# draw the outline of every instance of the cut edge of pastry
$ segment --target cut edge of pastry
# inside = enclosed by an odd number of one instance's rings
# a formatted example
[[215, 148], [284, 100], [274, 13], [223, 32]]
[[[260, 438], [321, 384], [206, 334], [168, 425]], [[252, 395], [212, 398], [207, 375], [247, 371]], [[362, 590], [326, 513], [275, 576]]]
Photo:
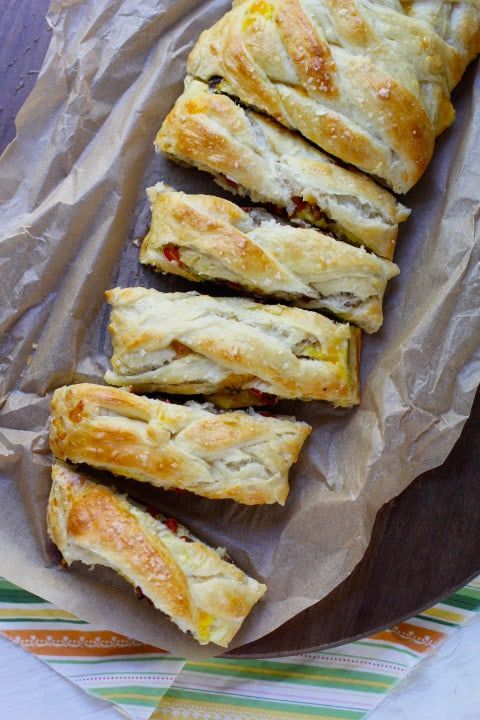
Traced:
[[289, 493], [289, 473], [312, 429], [307, 423], [279, 416], [265, 417], [253, 412], [221, 413], [198, 403], [185, 406], [137, 395], [122, 388], [87, 383], [59, 387], [53, 394], [51, 405], [50, 447], [55, 456], [64, 461], [84, 464], [157, 487], [187, 491], [212, 499], [229, 499], [247, 505], [277, 504], [284, 505]]
[[208, 547], [179, 522], [165, 516], [153, 509], [149, 510], [110, 487], [99, 484], [62, 462], [56, 461], [52, 468], [52, 485], [48, 502], [47, 519], [48, 534], [68, 565], [78, 561], [90, 566], [99, 564], [113, 569], [135, 588], [138, 595], [146, 597], [184, 632], [190, 632], [201, 645], [213, 643], [225, 649], [238, 631], [253, 607], [265, 594], [267, 587], [249, 576], [225, 558], [224, 549]]
[[[271, 398], [308, 401], [321, 400], [339, 407], [350, 407], [359, 403], [358, 370], [352, 362], [352, 347], [357, 355], [360, 351], [360, 329], [351, 325], [337, 322], [313, 311], [276, 304], [262, 304], [246, 298], [215, 297], [194, 292], [180, 293], [162, 293], [157, 290], [138, 287], [114, 288], [106, 292], [106, 297], [112, 308], [109, 327], [113, 348], [111, 360], [112, 369], [105, 373], [106, 383], [117, 386], [131, 386], [137, 391], [203, 395], [215, 402], [223, 396], [237, 395], [237, 400], [255, 395], [256, 400], [245, 404], [270, 404]], [[269, 336], [274, 339], [278, 322], [272, 319], [282, 315], [282, 322], [297, 328], [301, 336], [287, 344], [283, 353], [277, 337], [276, 350], [266, 365], [263, 356]], [[231, 337], [224, 325], [232, 321], [240, 333], [250, 326], [242, 318], [242, 313], [255, 313], [254, 327], [266, 326], [265, 337], [248, 332], [248, 341], [231, 345]], [[177, 302], [176, 328], [178, 328], [178, 313], [183, 312], [186, 331], [170, 329], [166, 337], [164, 325], [159, 325], [160, 307], [170, 322], [169, 303]], [[190, 338], [189, 330], [195, 327], [195, 317], [199, 311], [212, 314], [222, 327], [222, 332], [209, 330], [201, 324], [201, 331]], [[171, 370], [161, 378], [166, 368], [179, 361], [186, 357], [192, 376], [186, 381], [172, 382]], [[174, 354], [159, 365], [155, 353], [156, 344], [160, 349]], [[134, 317], [143, 313], [142, 324], [143, 330], [139, 337]], [[213, 381], [207, 378], [206, 370], [221, 370], [220, 376]], [[278, 351], [283, 358], [282, 372], [275, 366], [279, 361]], [[290, 374], [286, 372], [285, 362], [294, 362]], [[151, 339], [148, 351], [143, 346]], [[257, 371], [251, 363], [255, 361], [259, 367]], [[256, 351], [252, 341], [260, 346]], [[149, 358], [149, 352], [154, 352], [154, 358]], [[274, 329], [272, 334], [268, 334], [269, 327]], [[296, 360], [308, 362], [300, 365]], [[177, 352], [176, 343], [182, 347]], [[150, 363], [155, 357], [154, 368]], [[240, 390], [249, 392], [239, 395]], [[184, 309], [178, 305], [185, 302]]]
[[[361, 345], [361, 329], [350, 325], [351, 336], [348, 342], [347, 357], [348, 355], [349, 391], [347, 396], [334, 400], [324, 400], [317, 398], [317, 401], [326, 402], [337, 408], [352, 408], [360, 403], [360, 367]], [[214, 403], [219, 407], [227, 411], [248, 407], [265, 406], [273, 406], [279, 400], [286, 399], [255, 389], [246, 389], [232, 391], [221, 389], [205, 397]], [[297, 398], [302, 401], [308, 401], [308, 398]]]
[[[161, 182], [147, 189], [152, 215], [149, 229], [141, 244], [139, 256], [140, 262], [164, 273], [172, 273], [194, 282], [214, 281], [272, 301], [278, 300], [311, 310], [320, 310], [341, 320], [354, 323], [368, 333], [377, 332], [383, 323], [382, 302], [387, 282], [401, 272], [397, 266], [384, 258], [327, 235], [317, 228], [295, 226], [281, 221], [263, 208], [241, 208], [230, 201], [216, 196], [184, 193]], [[327, 245], [324, 249], [328, 256], [334, 250], [343, 253], [357, 269], [368, 263], [372, 278], [371, 293], [359, 296], [346, 288], [329, 295], [321, 287], [301, 275], [297, 275], [293, 267], [276, 257], [274, 244], [262, 245], [259, 234], [266, 226], [270, 235], [281, 245], [285, 230], [294, 233], [311, 247], [313, 237]], [[361, 281], [367, 285], [368, 272]], [[345, 269], [348, 277], [348, 262]], [[318, 259], [322, 261], [320, 249]]]
[[[261, 11], [259, 3], [252, 0], [236, 4], [212, 26], [203, 31], [191, 51], [187, 63], [187, 72], [216, 90], [237, 98], [247, 107], [256, 102], [262, 106], [257, 110], [269, 115], [285, 126], [300, 132], [318, 147], [386, 184], [396, 192], [405, 193], [418, 181], [433, 156], [435, 133], [441, 131], [453, 120], [454, 114], [448, 93], [458, 64], [457, 52], [430, 25], [418, 24], [413, 16], [390, 7], [372, 8], [386, 27], [386, 36], [377, 37], [370, 25], [371, 12], [365, 13], [353, 4], [342, 28], [338, 28], [338, 14], [330, 9], [332, 39], [328, 39], [319, 14], [298, 3], [272, 3], [270, 7], [282, 5], [284, 10], [275, 19]], [[424, 58], [420, 69], [417, 63], [410, 64], [411, 54], [400, 59], [388, 49], [398, 38], [388, 36], [389, 25], [396, 19], [392, 13], [399, 13], [404, 33], [411, 31], [417, 52]], [[360, 118], [340, 102], [336, 103], [337, 95], [349, 97], [353, 87], [361, 90], [360, 106], [368, 108], [369, 114]], [[281, 68], [270, 73], [268, 63], [263, 62], [266, 52], [271, 51]], [[384, 40], [386, 46], [378, 59], [368, 65], [369, 49], [378, 50]], [[339, 46], [345, 63], [335, 63], [331, 52]], [[294, 50], [302, 38], [305, 43], [305, 52], [297, 56]], [[411, 73], [417, 83], [402, 82]], [[378, 118], [378, 124], [371, 127], [371, 117]], [[357, 37], [352, 48], [351, 39], [356, 31]], [[324, 58], [321, 64], [314, 63], [317, 57]], [[445, 68], [446, 82], [439, 67]], [[438, 60], [433, 67], [430, 55]], [[337, 31], [339, 44], [333, 39]], [[349, 20], [353, 26], [346, 30]], [[342, 47], [343, 32], [346, 42]]]
[[[365, 246], [382, 257], [392, 260], [398, 233], [398, 224], [409, 218], [410, 210], [403, 205], [386, 189], [375, 183], [373, 179], [358, 170], [345, 167], [335, 158], [326, 154], [299, 134], [287, 128], [268, 116], [249, 109], [228, 95], [209, 90], [208, 84], [187, 75], [184, 90], [163, 122], [154, 140], [154, 146], [157, 152], [161, 152], [169, 159], [183, 166], [192, 166], [203, 172], [207, 172], [219, 186], [235, 195], [249, 198], [255, 202], [272, 204], [284, 209], [290, 219], [299, 218], [320, 229], [331, 231], [339, 239], [358, 246]], [[298, 167], [289, 167], [287, 161], [283, 168], [285, 187], [290, 187], [289, 200], [280, 205], [278, 201], [257, 188], [248, 187], [234, 177], [234, 168], [228, 173], [219, 172], [210, 164], [199, 158], [189, 145], [188, 156], [179, 150], [177, 141], [180, 130], [192, 116], [189, 112], [190, 104], [212, 97], [228, 102], [230, 113], [233, 109], [252, 126], [258, 125], [281, 142], [295, 142], [302, 153], [289, 156]], [[345, 176], [345, 181], [356, 186], [350, 194], [336, 195], [314, 187], [316, 174], [320, 168], [335, 167], [335, 172]], [[337, 211], [328, 210], [329, 197], [335, 198], [335, 203], [339, 203]], [[355, 218], [349, 213], [348, 204], [353, 204], [361, 217]], [[373, 217], [381, 225], [381, 229], [371, 226]], [[314, 184], [308, 190], [304, 185], [308, 180]], [[193, 112], [195, 119], [202, 111]], [[337, 215], [337, 219], [331, 216], [332, 212]], [[338, 217], [343, 214], [343, 221]]]

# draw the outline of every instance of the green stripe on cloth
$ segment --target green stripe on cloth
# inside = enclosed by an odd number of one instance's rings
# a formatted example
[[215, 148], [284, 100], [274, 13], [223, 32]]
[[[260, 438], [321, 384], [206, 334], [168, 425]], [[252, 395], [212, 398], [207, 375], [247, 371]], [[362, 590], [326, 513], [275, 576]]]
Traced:
[[468, 587], [455, 593], [442, 602], [449, 605], [472, 611], [473, 612], [477, 611], [480, 607], [480, 591], [471, 589], [470, 591]]
[[105, 694], [97, 689], [93, 689], [88, 692], [92, 695], [112, 703], [121, 707], [131, 705], [146, 708], [152, 711], [145, 716], [150, 717], [153, 712], [157, 707], [162, 698], [163, 693], [159, 693], [157, 699], [147, 699], [142, 696], [131, 696], [127, 693], [121, 692], [114, 694]]
[[120, 704], [132, 704], [146, 706], [156, 707], [163, 694], [163, 692], [153, 688], [148, 688], [140, 686], [139, 688], [130, 687], [116, 688], [96, 688], [92, 689], [91, 693], [106, 700]]
[[457, 627], [457, 623], [451, 622], [435, 617], [419, 614], [417, 617], [424, 620], [432, 623], [437, 624], [443, 625], [449, 627]]
[[45, 601], [37, 596], [30, 593], [14, 585], [8, 581], [0, 577], [0, 602], [16, 604], [18, 603], [22, 604], [31, 603], [40, 603], [44, 605]]
[[480, 604], [473, 599], [472, 598], [452, 596], [442, 601], [444, 605], [446, 605], [468, 611], [473, 612], [477, 611]]
[[261, 673], [273, 673], [277, 672], [282, 675], [312, 675], [330, 679], [349, 680], [371, 680], [372, 682], [390, 684], [391, 677], [384, 675], [347, 669], [343, 669], [321, 668], [313, 667], [309, 664], [270, 660], [235, 660], [218, 658], [210, 661], [188, 662], [184, 669], [195, 670], [197, 669], [201, 670], [211, 664], [217, 668], [225, 668], [240, 672], [244, 669], [249, 675], [254, 671]]
[[272, 662], [261, 668], [249, 666], [252, 661], [239, 661], [233, 665], [228, 662], [225, 667], [221, 659], [210, 663], [195, 663], [187, 662], [184, 668], [185, 673], [189, 671], [247, 679], [263, 680], [267, 678], [269, 682], [285, 682], [316, 686], [320, 684], [325, 687], [338, 687], [354, 690], [367, 688], [369, 692], [383, 693], [395, 682], [395, 678], [367, 673], [363, 673], [339, 669], [334, 671], [327, 668], [319, 668], [301, 665], [296, 667], [292, 664], [288, 664], [285, 669], [283, 664]]
[[471, 597], [478, 600], [480, 603], [480, 576], [471, 583], [456, 591], [452, 596], [453, 597], [458, 596], [456, 595]]

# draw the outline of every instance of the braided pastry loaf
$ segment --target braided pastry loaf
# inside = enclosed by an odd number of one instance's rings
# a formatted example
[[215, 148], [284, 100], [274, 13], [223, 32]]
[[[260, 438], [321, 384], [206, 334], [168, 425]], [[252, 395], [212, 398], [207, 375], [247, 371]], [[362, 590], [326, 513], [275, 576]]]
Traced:
[[[417, 182], [431, 159], [435, 137], [454, 121], [454, 113], [449, 94], [459, 80], [465, 64], [465, 54], [442, 38], [433, 27], [446, 31], [445, 18], [424, 8], [425, 2], [349, 0], [241, 0], [234, 3], [233, 9], [202, 34], [189, 58], [188, 71], [195, 78], [210, 82], [219, 91], [238, 98], [246, 105], [263, 111], [286, 126], [295, 129], [329, 153], [381, 179], [397, 192], [406, 192]], [[461, 36], [471, 46], [464, 33], [456, 33], [456, 46], [462, 45]], [[479, 18], [469, 17], [478, 32]], [[452, 7], [452, 3], [431, 3], [427, 5], [447, 6]], [[477, 2], [453, 4], [473, 7]], [[450, 33], [442, 32], [450, 40]]]
[[409, 211], [397, 202], [390, 193], [376, 185], [374, 181], [358, 172], [341, 167], [330, 158], [297, 135], [258, 113], [247, 111], [225, 95], [216, 94], [204, 83], [187, 79], [185, 90], [165, 120], [155, 139], [155, 147], [178, 161], [196, 166], [213, 174], [215, 181], [224, 188], [257, 201], [268, 202], [285, 209], [290, 217], [300, 218], [320, 228], [331, 230], [340, 238], [358, 245], [363, 245], [389, 260], [393, 257], [399, 223], [408, 217]]
[[76, 463], [83, 463], [159, 487], [184, 489], [212, 499], [232, 499], [245, 504], [285, 503], [288, 493], [288, 473], [311, 429], [305, 423], [239, 411], [219, 414], [196, 405], [187, 407], [138, 396], [121, 389], [84, 383], [56, 389], [52, 401], [51, 448], [56, 457]]
[[52, 469], [52, 486], [49, 500], [47, 521], [49, 534], [68, 564], [77, 561], [90, 565], [100, 564], [112, 568], [152, 601], [155, 607], [167, 614], [183, 632], [190, 631], [200, 644], [214, 643], [222, 647], [227, 647], [256, 602], [265, 594], [266, 586], [247, 576], [244, 572], [222, 558], [221, 551], [209, 547], [193, 536], [186, 528], [175, 521], [165, 519], [155, 512], [155, 518], [143, 508], [112, 489], [93, 482], [62, 464], [55, 464]]
[[266, 211], [258, 208], [242, 209], [227, 200], [213, 196], [184, 194], [159, 183], [147, 191], [152, 207], [152, 219], [150, 229], [141, 246], [140, 261], [164, 272], [170, 272], [194, 281], [214, 279], [264, 295], [287, 299], [302, 307], [326, 310], [342, 319], [355, 323], [368, 332], [376, 332], [382, 324], [382, 299], [388, 280], [399, 273], [397, 266], [366, 251], [336, 240], [316, 230], [282, 224]]
[[278, 305], [264, 305], [240, 298], [216, 298], [195, 293], [161, 293], [153, 289], [133, 288], [107, 290], [106, 297], [113, 307], [109, 328], [113, 343], [112, 369], [104, 375], [107, 382], [114, 385], [132, 386], [135, 390], [158, 391], [181, 394], [206, 394], [215, 402], [225, 407], [237, 407], [268, 402], [272, 395], [282, 398], [309, 400], [327, 400], [338, 406], [347, 407], [359, 403], [359, 373], [360, 331], [352, 326], [336, 323], [314, 312]]

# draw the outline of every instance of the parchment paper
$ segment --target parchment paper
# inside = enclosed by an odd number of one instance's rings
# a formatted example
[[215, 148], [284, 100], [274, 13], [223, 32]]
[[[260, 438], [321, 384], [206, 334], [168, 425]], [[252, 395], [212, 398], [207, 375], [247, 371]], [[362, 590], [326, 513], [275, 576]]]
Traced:
[[[91, 622], [189, 657], [219, 652], [214, 647], [200, 648], [158, 612], [135, 599], [130, 587], [110, 571], [80, 567], [64, 572], [53, 562], [46, 538], [45, 511], [50, 482], [47, 432], [51, 390], [65, 383], [102, 380], [110, 350], [105, 331], [108, 313], [103, 300], [104, 289], [116, 285], [143, 284], [164, 290], [189, 289], [193, 286], [173, 277], [164, 278], [138, 265], [135, 238], [143, 236], [149, 216], [144, 188], [161, 178], [181, 190], [222, 193], [204, 174], [176, 166], [153, 154], [154, 134], [181, 90], [187, 54], [194, 40], [228, 8], [228, 2], [179, 0], [53, 0], [49, 13], [53, 38], [40, 77], [17, 121], [18, 136], [0, 161], [1, 194], [0, 289], [1, 366], [0, 457], [0, 574]], [[480, 189], [480, 82], [470, 67], [456, 96], [457, 122], [438, 142], [435, 159], [421, 183], [405, 198], [413, 217], [402, 227], [396, 259], [403, 273], [391, 283], [385, 306], [385, 326], [377, 336], [364, 338], [361, 407], [352, 411], [334, 411], [318, 403], [283, 403], [279, 408], [313, 424], [314, 432], [291, 476], [292, 491], [286, 507], [253, 508], [135, 487], [139, 497], [151, 496], [166, 513], [178, 517], [209, 543], [225, 546], [241, 567], [267, 583], [269, 590], [231, 646], [236, 646], [264, 635], [329, 592], [351, 572], [365, 552], [377, 510], [406, 487], [418, 474], [443, 462], [461, 432], [480, 380], [480, 288], [478, 228]], [[206, 285], [204, 292], [225, 292]]]

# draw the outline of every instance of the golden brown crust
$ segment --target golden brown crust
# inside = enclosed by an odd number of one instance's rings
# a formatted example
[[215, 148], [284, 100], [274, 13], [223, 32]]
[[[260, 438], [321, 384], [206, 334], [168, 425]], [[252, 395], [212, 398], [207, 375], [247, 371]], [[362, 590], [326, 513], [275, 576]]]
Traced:
[[361, 0], [323, 0], [314, 3], [297, 0], [247, 0], [238, 4], [211, 28], [202, 33], [189, 58], [188, 74], [203, 81], [218, 77], [217, 89], [269, 114], [287, 127], [295, 129], [329, 153], [382, 179], [396, 191], [405, 192], [417, 182], [432, 156], [435, 136], [454, 120], [454, 112], [448, 96], [462, 72], [462, 59], [458, 50], [451, 46], [431, 27], [391, 3], [366, 3]]
[[[207, 394], [216, 402], [219, 397], [232, 396], [232, 402], [241, 399], [244, 405], [264, 401], [263, 394], [292, 399], [325, 400], [346, 407], [357, 404], [359, 392], [358, 368], [351, 365], [351, 348], [359, 345], [360, 331], [352, 326], [336, 323], [314, 312], [278, 305], [264, 305], [240, 298], [215, 298], [194, 293], [163, 293], [138, 287], [122, 289], [118, 288], [106, 292], [107, 299], [113, 307], [109, 328], [113, 343], [112, 368], [104, 377], [110, 384], [171, 393]], [[180, 343], [183, 352], [179, 355], [174, 343]], [[247, 391], [248, 398], [240, 394]]]
[[370, 332], [376, 332], [382, 324], [382, 300], [387, 281], [398, 273], [397, 266], [360, 249], [334, 239], [316, 230], [281, 224], [265, 211], [256, 209], [245, 211], [227, 200], [213, 196], [184, 194], [159, 183], [147, 191], [152, 204], [152, 219], [149, 231], [141, 246], [140, 261], [164, 272], [170, 272], [195, 281], [214, 279], [245, 288], [257, 294], [286, 299], [301, 307], [325, 310]]
[[52, 400], [51, 448], [56, 457], [76, 463], [83, 463], [160, 487], [184, 489], [212, 499], [232, 499], [245, 504], [268, 504], [277, 502], [283, 505], [288, 495], [288, 473], [311, 430], [307, 424], [292, 420], [239, 412], [218, 414], [196, 405], [189, 407], [154, 400], [112, 387], [83, 383], [57, 389]]
[[246, 575], [232, 564], [224, 561], [217, 552], [196, 539], [182, 525], [167, 523], [162, 519], [156, 519], [143, 509], [112, 489], [95, 483], [65, 465], [58, 463], [52, 467], [52, 487], [49, 500], [47, 520], [49, 534], [68, 564], [78, 560], [88, 564], [100, 564], [114, 569], [152, 601], [155, 607], [166, 613], [184, 632], [190, 631], [201, 644], [212, 642], [226, 648], [253, 606], [265, 593], [266, 587]]
[[310, 221], [320, 226], [326, 226], [343, 239], [367, 247], [383, 257], [392, 258], [398, 231], [398, 223], [406, 219], [410, 212], [397, 202], [392, 195], [361, 173], [338, 166], [328, 157], [298, 136], [269, 119], [256, 113], [245, 110], [226, 96], [211, 92], [205, 83], [187, 79], [185, 90], [164, 122], [156, 138], [156, 147], [179, 161], [189, 163], [212, 173], [219, 184], [242, 195], [248, 195], [254, 200], [270, 202], [284, 209], [292, 215], [298, 212], [294, 202], [297, 198], [318, 209], [319, 215]]

